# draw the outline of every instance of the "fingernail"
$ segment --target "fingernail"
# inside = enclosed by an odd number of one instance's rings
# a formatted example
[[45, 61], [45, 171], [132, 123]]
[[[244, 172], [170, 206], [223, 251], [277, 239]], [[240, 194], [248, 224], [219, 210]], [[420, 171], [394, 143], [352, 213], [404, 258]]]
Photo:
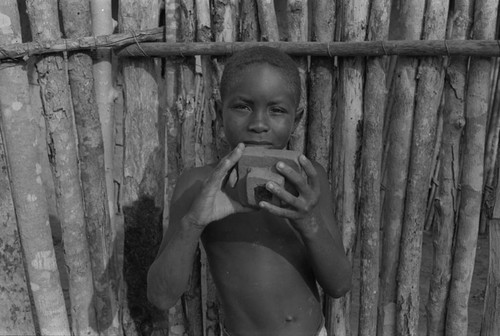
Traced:
[[272, 190], [273, 189], [275, 188], [274, 184], [270, 182], [268, 183], [267, 184], [267, 188]]
[[278, 162], [277, 165], [277, 167], [281, 169], [284, 168], [284, 163], [282, 162]]
[[306, 157], [304, 155], [300, 155], [300, 160], [304, 162], [306, 162]]

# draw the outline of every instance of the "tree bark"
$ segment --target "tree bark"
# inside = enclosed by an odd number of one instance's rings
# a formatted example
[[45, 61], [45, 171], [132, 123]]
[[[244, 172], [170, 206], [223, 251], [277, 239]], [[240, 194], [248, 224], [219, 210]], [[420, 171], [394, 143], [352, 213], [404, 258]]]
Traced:
[[[360, 226], [361, 264], [359, 335], [377, 335], [377, 323], [380, 323], [380, 335], [383, 335], [384, 318], [383, 311], [384, 305], [379, 306], [381, 311], [380, 320], [377, 320], [379, 293], [379, 285], [380, 251], [379, 247], [381, 174], [381, 167], [384, 113], [387, 99], [386, 76], [386, 57], [368, 58], [366, 68], [366, 81], [364, 91], [364, 108], [362, 148], [361, 157]], [[388, 36], [390, 9], [390, 1], [386, 0], [372, 1], [368, 31], [368, 40], [386, 40]]]
[[[109, 260], [113, 244], [109, 236], [110, 227], [105, 186], [102, 135], [95, 100], [92, 71], [92, 60], [88, 52], [69, 53], [68, 61], [69, 79], [77, 130], [80, 165], [80, 175], [84, 200], [84, 212], [79, 212], [79, 221], [75, 220], [73, 225], [78, 225], [84, 238], [85, 227], [86, 223], [90, 237], [94, 258], [104, 258], [101, 264], [113, 266], [113, 262]], [[73, 331], [77, 334], [98, 334], [98, 330], [92, 329], [96, 324], [96, 318], [111, 314], [117, 316], [116, 311], [98, 311], [96, 316], [93, 294], [91, 262], [87, 240], [83, 238], [79, 244], [82, 249], [78, 256], [87, 268], [81, 268], [76, 272], [69, 272], [70, 282], [70, 297], [72, 309], [72, 321]], [[61, 5], [65, 35], [69, 37], [79, 37], [91, 35], [90, 23], [90, 3], [86, 1], [64, 1]], [[107, 282], [96, 283], [96, 292], [97, 300], [103, 299], [105, 303], [111, 296], [105, 291], [110, 291], [110, 285], [114, 279], [110, 275]], [[96, 245], [105, 247], [105, 251], [94, 249]], [[105, 232], [104, 237], [96, 235], [101, 229]], [[102, 307], [101, 300], [97, 307]], [[102, 319], [98, 326], [103, 326]], [[110, 322], [104, 320], [104, 325]], [[106, 316], [112, 320], [112, 316]]]
[[[446, 304], [448, 297], [452, 263], [452, 248], [459, 205], [460, 149], [461, 137], [465, 123], [464, 111], [465, 107], [465, 94], [467, 67], [467, 57], [455, 56], [450, 58], [446, 71], [444, 91], [443, 126], [438, 183], [438, 192], [435, 200], [436, 218], [433, 228], [433, 235], [434, 257], [427, 307], [427, 335], [432, 336], [441, 336], [445, 333]], [[449, 38], [456, 39], [466, 39], [469, 35], [472, 18], [473, 3], [468, 0], [455, 1], [453, 20], [449, 23], [452, 28]]]
[[257, 0], [258, 16], [261, 34], [261, 41], [279, 41], [280, 38], [277, 19], [274, 4], [274, 0]]
[[[23, 250], [40, 333], [44, 335], [69, 335], [70, 331], [50, 229], [46, 198], [41, 176], [42, 170], [37, 151], [38, 143], [37, 120], [30, 107], [30, 97], [28, 79], [24, 63], [1, 69], [0, 77], [2, 133], [8, 158], [11, 186], [21, 243]], [[0, 34], [0, 43], [21, 41], [21, 29], [15, 1], [8, 1], [0, 6], [2, 17], [2, 34]], [[33, 327], [23, 323], [30, 323], [28, 300], [21, 301], [23, 291], [21, 283], [17, 289], [18, 301], [13, 303], [18, 306], [20, 321], [18, 328], [26, 330], [26, 334], [33, 333]], [[3, 260], [15, 257], [16, 253], [4, 254]], [[2, 323], [2, 327], [11, 328], [17, 326]], [[22, 268], [23, 262], [12, 264]], [[44, 8], [40, 8], [40, 14], [44, 14]], [[7, 270], [6, 275], [15, 275]], [[7, 245], [13, 242], [7, 240]], [[16, 294], [15, 290], [10, 294]]]
[[489, 257], [489, 267], [483, 315], [481, 330], [481, 336], [494, 336], [500, 334], [500, 258], [500, 223], [498, 219], [491, 219], [489, 225], [489, 246], [490, 250]]
[[[335, 211], [338, 215], [338, 223], [342, 223], [343, 244], [348, 257], [352, 263], [355, 246], [358, 218], [356, 209], [358, 205], [358, 190], [357, 179], [360, 164], [358, 154], [361, 143], [360, 129], [363, 105], [364, 65], [363, 58], [344, 58], [340, 60], [339, 79], [339, 94], [338, 111], [335, 115], [332, 161], [332, 179], [336, 202]], [[366, 37], [366, 29], [368, 22], [368, 2], [349, 1], [344, 3], [339, 14], [341, 20], [337, 25], [343, 29], [339, 32], [342, 41], [363, 41]], [[349, 320], [350, 310], [350, 293], [335, 302], [335, 308], [336, 314], [332, 328], [335, 335], [351, 335]]]
[[[12, 334], [26, 335], [35, 334], [35, 328], [26, 275], [26, 269], [23, 259], [23, 255], [12, 195], [8, 169], [7, 155], [4, 138], [9, 119], [2, 120], [4, 111], [10, 108], [0, 105], [2, 111], [0, 129], [0, 191], [0, 241], [0, 251], [4, 251], [0, 257], [0, 267], [3, 271], [0, 275], [0, 302], [8, 303], [0, 305], [0, 335]], [[2, 93], [2, 99], [7, 106], [13, 104], [9, 100], [16, 97], [12, 95], [21, 92], [28, 96], [23, 97], [29, 102], [27, 74], [23, 68], [23, 64], [19, 64], [14, 67], [9, 67], [0, 71], [0, 86]], [[0, 6], [0, 32], [0, 44], [19, 42], [21, 38], [20, 18], [16, 1], [11, 0], [3, 2]], [[20, 79], [22, 80], [13, 84], [12, 79]]]
[[[258, 18], [257, 0], [241, 0], [241, 41], [258, 41], [260, 38], [260, 30]], [[197, 41], [202, 41], [201, 39]]]
[[[329, 172], [329, 156], [331, 151], [332, 127], [332, 117], [335, 112], [333, 104], [333, 96], [335, 91], [335, 66], [332, 58], [322, 57], [313, 57], [311, 60], [309, 102], [309, 112], [307, 120], [307, 138], [306, 148], [308, 157], [313, 160], [319, 163]], [[336, 19], [335, 3], [331, 1], [326, 1], [316, 1], [312, 3], [312, 29], [311, 33], [313, 41], [326, 42], [333, 41]]]
[[[464, 136], [466, 140], [464, 147], [461, 183], [461, 201], [459, 211], [456, 246], [453, 262], [446, 323], [446, 335], [462, 336], [467, 334], [467, 309], [475, 257], [482, 195], [483, 182], [484, 154], [488, 105], [489, 99], [488, 95], [489, 79], [492, 68], [492, 60], [488, 58], [473, 58], [470, 63], [468, 82], [467, 100], [465, 113], [466, 121]], [[475, 19], [472, 35], [473, 39], [495, 39], [496, 19], [498, 8], [498, 1], [488, 0], [479, 0], [474, 3]]]
[[[407, 187], [400, 247], [400, 260], [397, 273], [398, 293], [398, 305], [400, 302], [402, 309], [398, 313], [398, 332], [402, 332], [402, 335], [417, 335], [418, 331], [420, 297], [419, 292], [419, 287], [423, 229], [425, 221], [425, 212], [430, 182], [433, 171], [433, 160], [439, 107], [443, 85], [441, 58], [425, 58], [420, 60], [416, 88], [412, 138]], [[423, 35], [423, 39], [441, 39], [445, 37], [448, 8], [448, 2], [438, 0], [427, 3], [426, 8]]]
[[[108, 202], [109, 215], [113, 234], [113, 239], [116, 239], [117, 232], [116, 224], [114, 220], [117, 211], [116, 206], [117, 202], [115, 193], [114, 180], [114, 152], [115, 148], [114, 133], [114, 116], [112, 112], [112, 104], [117, 94], [113, 86], [113, 80], [111, 58], [111, 49], [101, 48], [94, 51], [93, 70], [95, 99], [101, 125], [104, 150], [104, 160], [105, 178]], [[113, 34], [113, 26], [111, 2], [107, 0], [90, 0], [92, 28], [91, 35], [97, 36]], [[121, 254], [118, 259], [118, 270], [121, 270], [122, 258]], [[119, 240], [123, 240], [123, 228], [118, 228], [121, 233]], [[124, 245], [122, 241], [116, 245]]]
[[[0, 275], [0, 301], [4, 303], [0, 307], [0, 335], [35, 335], [35, 329], [31, 306], [19, 233], [17, 226], [16, 216], [12, 198], [7, 166], [7, 159], [1, 132], [0, 133], [0, 190], [2, 190], [0, 197], [0, 250], [3, 251], [0, 257], [0, 267], [3, 271]], [[8, 17], [12, 18], [13, 14], [4, 7], [0, 6], [0, 13]], [[5, 79], [3, 72], [4, 70], [0, 72], [0, 81]], [[10, 86], [12, 82], [8, 73], [8, 85]], [[0, 88], [4, 89], [6, 85], [0, 82]], [[6, 4], [12, 6], [11, 10], [16, 8], [10, 4]], [[4, 37], [0, 36], [0, 42]], [[23, 72], [19, 67], [17, 70]], [[1, 125], [0, 130], [5, 127]]]
[[[384, 318], [392, 325], [391, 316], [395, 316], [397, 333], [404, 333], [402, 323], [398, 316], [405, 310], [404, 303], [396, 297], [396, 278], [400, 249], [399, 245], [401, 236], [407, 180], [414, 105], [416, 67], [419, 61], [413, 58], [399, 57], [394, 71], [393, 90], [393, 104], [388, 119], [389, 127], [386, 175], [390, 178], [386, 180], [385, 197], [382, 207], [383, 238], [381, 276], [381, 283], [384, 300]], [[415, 40], [420, 39], [424, 6], [423, 2], [407, 0], [400, 4], [398, 15], [404, 24], [397, 28], [402, 34], [401, 38]], [[387, 328], [386, 333], [390, 335], [392, 331]], [[396, 306], [400, 311], [396, 313]]]
[[[305, 153], [306, 137], [306, 125], [308, 117], [308, 98], [307, 73], [308, 69], [307, 58], [303, 57], [295, 57], [295, 60], [298, 66], [300, 78], [301, 90], [301, 94], [299, 104], [299, 109], [302, 109], [302, 117], [291, 136], [289, 143], [289, 147], [294, 150]], [[309, 40], [308, 18], [309, 13], [308, 12], [309, 2], [304, 0], [287, 0], [287, 6], [288, 40], [292, 42], [307, 41]]]
[[[122, 60], [121, 67], [123, 78], [124, 110], [124, 131], [123, 184], [120, 188], [120, 203], [124, 216], [124, 266], [123, 270], [126, 289], [127, 306], [125, 315], [130, 315], [131, 321], [126, 321], [130, 329], [127, 333], [145, 333], [149, 328], [163, 330], [167, 324], [165, 315], [148, 302], [146, 292], [147, 272], [156, 255], [162, 235], [161, 215], [164, 203], [164, 135], [160, 127], [163, 117], [159, 105], [160, 60], [146, 57], [132, 59], [128, 58]], [[160, 1], [149, 1], [121, 0], [118, 13], [118, 32], [133, 31], [155, 28], [159, 26]]]

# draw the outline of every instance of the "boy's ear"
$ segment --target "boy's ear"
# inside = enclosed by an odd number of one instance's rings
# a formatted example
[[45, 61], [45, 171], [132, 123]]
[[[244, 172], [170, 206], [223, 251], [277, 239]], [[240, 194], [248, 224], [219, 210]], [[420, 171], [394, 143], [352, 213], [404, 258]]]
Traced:
[[294, 120], [294, 124], [292, 132], [293, 131], [295, 131], [301, 120], [303, 116], [304, 112], [304, 108], [303, 106], [299, 106], [296, 111]]

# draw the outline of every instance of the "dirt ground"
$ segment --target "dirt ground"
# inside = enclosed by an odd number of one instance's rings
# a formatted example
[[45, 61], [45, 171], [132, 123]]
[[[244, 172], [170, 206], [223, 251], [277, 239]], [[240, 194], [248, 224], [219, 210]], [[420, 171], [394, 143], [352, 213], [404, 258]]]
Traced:
[[[468, 336], [479, 336], [484, 303], [486, 284], [488, 272], [488, 254], [489, 256], [488, 235], [479, 236], [476, 253], [476, 258], [470, 294], [469, 303]], [[426, 306], [432, 272], [433, 260], [433, 250], [431, 233], [425, 232], [423, 239], [423, 251], [420, 282], [420, 305], [419, 336], [426, 336]], [[351, 324], [353, 335], [356, 335], [358, 321], [357, 320], [359, 305], [359, 261], [356, 257], [355, 263], [353, 296], [352, 305]]]

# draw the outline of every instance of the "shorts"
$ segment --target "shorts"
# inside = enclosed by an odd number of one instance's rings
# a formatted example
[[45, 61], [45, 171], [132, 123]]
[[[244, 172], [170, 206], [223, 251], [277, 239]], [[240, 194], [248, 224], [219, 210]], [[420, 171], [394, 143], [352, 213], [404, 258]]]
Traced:
[[[316, 334], [316, 336], [328, 336], [327, 331], [324, 324], [324, 322], [323, 320]], [[222, 334], [224, 336], [231, 336], [228, 331], [224, 328], [223, 327]]]

